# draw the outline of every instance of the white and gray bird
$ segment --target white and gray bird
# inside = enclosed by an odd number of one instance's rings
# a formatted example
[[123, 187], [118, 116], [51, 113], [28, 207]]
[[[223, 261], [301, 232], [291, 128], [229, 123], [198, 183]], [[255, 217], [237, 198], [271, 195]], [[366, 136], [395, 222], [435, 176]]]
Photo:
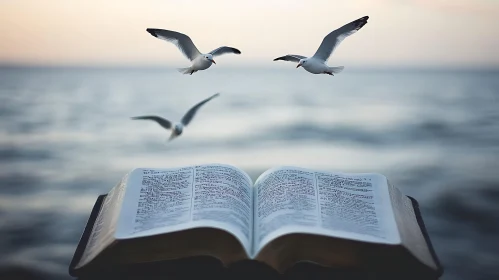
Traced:
[[155, 37], [175, 44], [180, 50], [192, 63], [191, 67], [183, 68], [178, 68], [178, 71], [184, 74], [192, 74], [198, 71], [208, 69], [211, 65], [216, 63], [213, 59], [213, 57], [229, 53], [237, 54], [241, 54], [240, 50], [232, 47], [224, 46], [218, 48], [208, 53], [204, 54], [199, 51], [189, 36], [179, 32], [161, 29], [149, 28], [145, 30]]
[[299, 55], [290, 54], [274, 59], [274, 61], [283, 60], [285, 61], [298, 62], [297, 68], [301, 66], [307, 71], [314, 74], [326, 74], [333, 75], [341, 72], [344, 68], [344, 66], [333, 67], [329, 67], [326, 63], [336, 47], [347, 37], [355, 33], [363, 27], [367, 22], [370, 16], [364, 16], [341, 27], [329, 33], [323, 40], [316, 52], [312, 57], [307, 57]]
[[221, 94], [217, 93], [210, 97], [200, 102], [195, 105], [185, 113], [180, 122], [173, 125], [171, 121], [168, 120], [161, 117], [152, 115], [132, 117], [131, 120], [151, 120], [156, 122], [165, 129], [170, 130], [171, 128], [171, 134], [168, 140], [168, 142], [179, 136], [183, 133], [184, 128], [187, 127], [194, 117], [199, 108], [214, 98], [219, 96]]

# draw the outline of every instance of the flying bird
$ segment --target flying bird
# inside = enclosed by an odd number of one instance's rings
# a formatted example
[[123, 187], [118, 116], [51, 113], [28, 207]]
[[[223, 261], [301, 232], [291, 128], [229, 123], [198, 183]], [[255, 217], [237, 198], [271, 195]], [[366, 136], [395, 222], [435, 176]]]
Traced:
[[219, 96], [221, 94], [217, 93], [210, 97], [198, 103], [188, 110], [182, 118], [180, 122], [173, 125], [171, 121], [158, 116], [151, 115], [145, 116], [138, 116], [130, 118], [133, 120], [151, 120], [157, 122], [159, 125], [168, 130], [172, 130], [171, 134], [168, 140], [168, 142], [179, 136], [183, 133], [184, 128], [187, 127], [194, 117], [199, 108], [214, 98]]
[[298, 62], [297, 68], [301, 66], [307, 71], [314, 74], [326, 74], [333, 75], [341, 72], [344, 68], [344, 66], [332, 67], [327, 66], [326, 63], [328, 59], [338, 45], [347, 37], [355, 33], [363, 27], [367, 22], [370, 16], [364, 16], [341, 27], [329, 33], [323, 40], [316, 52], [312, 57], [307, 57], [299, 55], [290, 54], [274, 59], [273, 61], [283, 60], [285, 61]]
[[213, 57], [229, 53], [237, 54], [241, 54], [241, 51], [233, 47], [223, 46], [213, 50], [211, 52], [204, 54], [199, 51], [189, 36], [179, 32], [161, 29], [149, 28], [145, 30], [155, 37], [175, 44], [180, 50], [192, 63], [191, 67], [183, 68], [178, 68], [178, 71], [184, 74], [192, 74], [198, 71], [208, 69], [212, 64], [216, 64]]

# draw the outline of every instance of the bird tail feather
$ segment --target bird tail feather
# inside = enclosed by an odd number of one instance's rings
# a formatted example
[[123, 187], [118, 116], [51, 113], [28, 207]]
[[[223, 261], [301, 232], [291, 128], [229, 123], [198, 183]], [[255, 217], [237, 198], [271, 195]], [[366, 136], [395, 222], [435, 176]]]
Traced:
[[188, 68], [177, 68], [177, 70], [181, 73], [185, 74], [189, 74], [191, 70], [190, 67], [186, 67]]
[[167, 142], [169, 142], [175, 139], [177, 135], [176, 135], [174, 131], [172, 129], [172, 131], [169, 138], [168, 137]]
[[336, 67], [329, 67], [329, 70], [334, 74], [336, 74], [342, 72], [344, 70], [344, 66], [340, 66]]

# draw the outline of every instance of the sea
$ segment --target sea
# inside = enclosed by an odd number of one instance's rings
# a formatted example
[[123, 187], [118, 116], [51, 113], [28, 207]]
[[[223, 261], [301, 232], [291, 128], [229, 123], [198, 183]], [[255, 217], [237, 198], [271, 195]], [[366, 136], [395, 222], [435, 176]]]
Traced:
[[[499, 279], [499, 70], [481, 69], [366, 68], [351, 67], [334, 76], [310, 74], [293, 66], [268, 68], [254, 66], [246, 68], [218, 65], [207, 70], [184, 76], [172, 68], [12, 67], [0, 67], [0, 279], [19, 279], [20, 275], [30, 275], [31, 279], [69, 279], [68, 266], [97, 196], [106, 193], [128, 172], [137, 167], [166, 168], [208, 163], [230, 164], [245, 170], [254, 180], [266, 169], [281, 165], [305, 167], [328, 171], [381, 173], [403, 192], [418, 200], [432, 242], [444, 269], [443, 279]], [[136, 115], [156, 114], [177, 122], [192, 105], [218, 92], [220, 96], [204, 105], [179, 138], [167, 143], [169, 133], [154, 122], [129, 119]]]

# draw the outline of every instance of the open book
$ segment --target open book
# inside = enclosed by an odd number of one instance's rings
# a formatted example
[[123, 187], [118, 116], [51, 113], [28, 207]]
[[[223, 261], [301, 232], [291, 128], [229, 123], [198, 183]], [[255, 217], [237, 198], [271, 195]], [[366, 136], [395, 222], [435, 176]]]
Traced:
[[411, 199], [405, 196], [382, 175], [371, 173], [354, 174], [326, 172], [294, 167], [275, 167], [261, 174], [254, 184], [245, 172], [235, 167], [221, 164], [209, 164], [170, 169], [136, 169], [127, 174], [107, 195], [98, 211], [80, 256], [71, 264], [70, 271], [72, 275], [93, 267], [170, 260], [193, 256], [214, 256], [227, 265], [238, 261], [252, 259], [263, 262], [281, 272], [301, 261], [309, 261], [320, 265], [351, 267], [367, 265], [394, 266], [398, 260], [405, 259], [415, 270], [424, 269], [441, 275], [441, 268], [415, 212]]

